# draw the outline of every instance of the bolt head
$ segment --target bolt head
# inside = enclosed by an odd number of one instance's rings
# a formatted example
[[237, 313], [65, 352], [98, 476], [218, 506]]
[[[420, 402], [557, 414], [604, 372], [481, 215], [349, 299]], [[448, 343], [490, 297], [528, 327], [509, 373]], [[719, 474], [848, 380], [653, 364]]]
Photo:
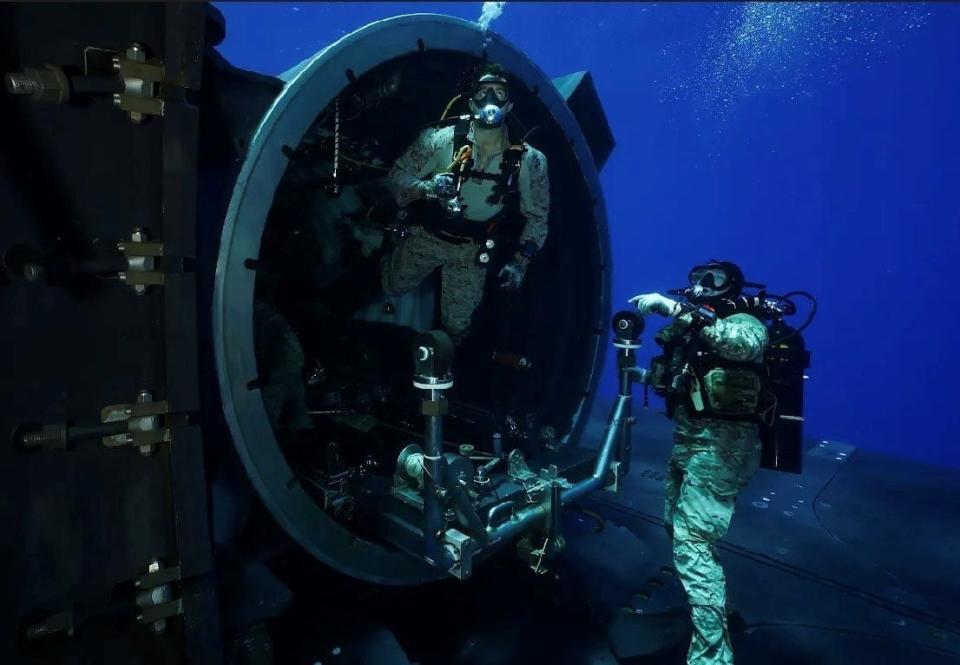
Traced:
[[134, 285], [134, 291], [136, 295], [141, 296], [145, 295], [147, 292], [147, 288], [145, 285], [141, 285], [137, 284], [139, 285]]
[[131, 240], [135, 242], [142, 242], [146, 241], [147, 237], [146, 232], [142, 228], [136, 227], [131, 235]]
[[155, 573], [159, 571], [161, 567], [159, 560], [153, 560], [148, 566], [148, 573]]

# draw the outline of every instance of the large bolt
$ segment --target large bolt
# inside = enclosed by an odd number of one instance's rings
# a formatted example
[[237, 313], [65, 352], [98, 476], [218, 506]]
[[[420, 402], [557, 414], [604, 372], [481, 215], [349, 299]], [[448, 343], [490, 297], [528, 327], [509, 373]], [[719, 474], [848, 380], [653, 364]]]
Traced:
[[34, 100], [61, 104], [67, 101], [70, 95], [70, 88], [69, 81], [62, 68], [47, 64], [44, 68], [25, 68], [23, 72], [9, 73], [4, 77], [7, 90], [12, 94], [21, 95], [31, 95]]
[[49, 447], [65, 448], [68, 443], [68, 436], [67, 427], [65, 423], [42, 426], [40, 429], [24, 433], [20, 436], [22, 446], [26, 448]]
[[39, 82], [34, 78], [25, 73], [19, 72], [6, 74], [4, 78], [6, 88], [11, 94], [20, 95], [29, 95], [38, 92], [41, 88]]

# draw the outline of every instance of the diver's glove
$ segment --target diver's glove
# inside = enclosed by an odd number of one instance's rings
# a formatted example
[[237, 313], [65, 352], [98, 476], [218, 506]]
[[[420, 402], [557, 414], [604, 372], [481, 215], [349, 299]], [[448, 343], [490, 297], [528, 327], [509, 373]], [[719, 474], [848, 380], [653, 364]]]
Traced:
[[673, 317], [678, 315], [682, 312], [680, 304], [676, 301], [656, 293], [636, 295], [628, 301], [636, 306], [640, 314], [645, 316], [650, 313], [655, 312], [668, 317]]
[[427, 180], [420, 182], [420, 187], [425, 198], [432, 199], [450, 199], [457, 195], [455, 177], [447, 173], [440, 173]]
[[498, 275], [501, 281], [500, 285], [502, 289], [510, 291], [516, 290], [522, 285], [529, 259], [518, 253], [514, 258], [501, 269]]

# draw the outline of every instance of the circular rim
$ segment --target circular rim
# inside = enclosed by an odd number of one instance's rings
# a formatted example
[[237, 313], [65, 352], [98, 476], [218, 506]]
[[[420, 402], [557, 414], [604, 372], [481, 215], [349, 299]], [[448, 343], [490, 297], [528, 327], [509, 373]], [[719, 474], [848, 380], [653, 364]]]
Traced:
[[[214, 352], [225, 417], [238, 453], [256, 491], [278, 524], [314, 557], [342, 573], [379, 584], [417, 584], [442, 577], [446, 574], [404, 553], [392, 551], [361, 539], [327, 515], [300, 485], [279, 448], [256, 384], [257, 368], [254, 351], [253, 304], [255, 273], [246, 262], [259, 256], [260, 241], [275, 192], [289, 163], [281, 148], [298, 145], [320, 110], [329, 104], [354, 77], [359, 78], [382, 62], [423, 49], [458, 52], [498, 62], [535, 92], [568, 137], [594, 205], [594, 220], [598, 227], [599, 257], [609, 258], [604, 203], [593, 158], [578, 123], [550, 79], [520, 51], [494, 33], [483, 32], [477, 24], [449, 16], [414, 13], [374, 22], [336, 41], [284, 75], [288, 82], [265, 114], [253, 136], [232, 195], [222, 231], [216, 270], [213, 307]], [[588, 409], [602, 368], [601, 336], [594, 336], [593, 373], [574, 419], [583, 427], [582, 414]], [[605, 330], [609, 296], [609, 260], [601, 268], [602, 302], [598, 329]]]

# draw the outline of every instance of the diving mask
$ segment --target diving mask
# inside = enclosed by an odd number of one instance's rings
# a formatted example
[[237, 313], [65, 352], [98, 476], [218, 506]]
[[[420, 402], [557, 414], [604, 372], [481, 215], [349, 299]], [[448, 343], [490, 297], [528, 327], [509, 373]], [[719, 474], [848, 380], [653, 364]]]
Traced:
[[489, 76], [484, 76], [478, 83], [475, 91], [469, 103], [471, 111], [480, 127], [490, 129], [502, 127], [506, 115], [512, 108], [505, 79]]

